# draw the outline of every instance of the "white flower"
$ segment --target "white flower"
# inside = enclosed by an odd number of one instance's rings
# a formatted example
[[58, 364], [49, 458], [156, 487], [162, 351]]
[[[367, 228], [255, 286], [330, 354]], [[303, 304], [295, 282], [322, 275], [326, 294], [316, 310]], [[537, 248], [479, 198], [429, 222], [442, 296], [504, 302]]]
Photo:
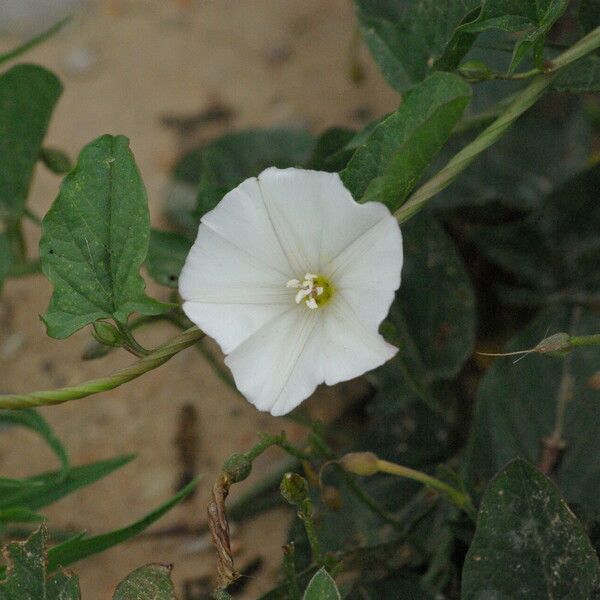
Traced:
[[184, 300], [183, 309], [191, 320], [220, 344], [239, 390], [259, 409], [277, 415], [286, 414], [308, 397], [320, 383], [333, 384], [353, 378], [379, 366], [394, 356], [397, 350], [378, 333], [378, 327], [387, 314], [399, 284], [403, 259], [401, 234], [397, 222], [384, 205], [376, 202], [357, 204], [336, 174], [305, 170], [268, 168], [256, 178], [247, 179], [224, 197], [217, 207], [203, 216], [196, 239], [180, 276], [180, 293]]

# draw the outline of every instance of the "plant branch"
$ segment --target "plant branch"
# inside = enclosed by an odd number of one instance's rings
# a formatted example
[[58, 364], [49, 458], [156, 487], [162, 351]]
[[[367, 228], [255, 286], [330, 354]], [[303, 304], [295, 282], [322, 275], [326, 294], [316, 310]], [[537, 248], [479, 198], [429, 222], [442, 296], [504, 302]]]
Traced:
[[548, 89], [561, 69], [596, 49], [600, 46], [600, 26], [591, 32], [553, 60], [548, 72], [537, 76], [532, 81], [523, 91], [518, 94], [508, 108], [472, 142], [466, 146], [459, 152], [435, 175], [412, 194], [409, 198], [394, 214], [399, 222], [403, 223], [420, 210], [429, 199], [444, 189], [483, 152], [495, 143], [519, 117], [531, 107]]
[[58, 404], [88, 396], [116, 388], [162, 365], [179, 352], [197, 343], [205, 334], [197, 328], [194, 326], [129, 366], [119, 370], [108, 376], [88, 381], [75, 386], [71, 386], [50, 391], [40, 391], [27, 394], [6, 394], [0, 395], [0, 409], [15, 409]]

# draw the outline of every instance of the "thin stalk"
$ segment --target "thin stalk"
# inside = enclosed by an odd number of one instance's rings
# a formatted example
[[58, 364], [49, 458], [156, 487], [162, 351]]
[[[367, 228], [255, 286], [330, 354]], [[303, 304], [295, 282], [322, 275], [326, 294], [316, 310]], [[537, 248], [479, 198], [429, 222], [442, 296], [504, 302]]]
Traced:
[[129, 366], [119, 370], [108, 376], [92, 380], [76, 385], [49, 391], [40, 391], [27, 394], [6, 394], [0, 395], [0, 409], [15, 409], [58, 404], [88, 396], [116, 388], [162, 365], [181, 351], [197, 343], [205, 334], [197, 328], [193, 327], [186, 331]]
[[596, 49], [600, 46], [600, 26], [591, 32], [553, 60], [550, 71], [535, 77], [529, 85], [521, 92], [515, 98], [508, 108], [472, 142], [465, 147], [458, 153], [435, 175], [412, 194], [406, 202], [394, 214], [399, 222], [403, 223], [420, 210], [429, 199], [444, 189], [465, 169], [471, 164], [476, 157], [495, 143], [519, 117], [531, 107], [548, 89], [561, 69]]
[[29, 40], [23, 44], [14, 49], [1, 54], [0, 55], [0, 63], [16, 58], [36, 46], [40, 44], [60, 30], [72, 19], [68, 16], [53, 25], [45, 31]]
[[420, 471], [401, 465], [384, 460], [378, 459], [377, 464], [378, 471], [380, 472], [407, 478], [421, 483], [445, 495], [459, 508], [471, 515], [474, 515], [476, 511], [469, 496], [463, 492], [438, 479]]
[[600, 334], [589, 334], [591, 335], [575, 336], [569, 336], [569, 342], [572, 347], [581, 347], [595, 345], [600, 345]]
[[116, 321], [117, 328], [122, 336], [125, 342], [124, 347], [135, 355], [141, 358], [142, 357], [147, 356], [152, 352], [140, 345], [137, 341], [133, 335], [128, 325]]

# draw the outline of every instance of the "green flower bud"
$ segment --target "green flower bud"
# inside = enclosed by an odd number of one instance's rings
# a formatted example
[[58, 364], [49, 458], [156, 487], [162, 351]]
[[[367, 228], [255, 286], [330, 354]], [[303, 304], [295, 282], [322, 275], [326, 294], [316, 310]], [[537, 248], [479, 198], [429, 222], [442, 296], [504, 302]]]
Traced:
[[484, 63], [473, 59], [472, 61], [468, 61], [459, 66], [457, 70], [467, 81], [475, 82], [476, 81], [483, 81], [493, 79], [495, 75], [493, 71]]
[[94, 321], [92, 335], [101, 344], [114, 347], [120, 347], [122, 344], [122, 337], [118, 330], [112, 325], [104, 321]]
[[252, 462], [243, 454], [235, 453], [228, 458], [223, 465], [222, 470], [228, 474], [231, 483], [236, 483], [245, 480], [250, 475], [252, 467]]
[[294, 506], [301, 507], [308, 497], [309, 489], [307, 480], [303, 477], [295, 473], [289, 472], [283, 476], [280, 486], [280, 490], [281, 494], [287, 502]]
[[369, 476], [377, 473], [380, 470], [378, 465], [379, 459], [373, 452], [353, 452], [345, 455], [338, 461], [344, 470], [362, 476]]

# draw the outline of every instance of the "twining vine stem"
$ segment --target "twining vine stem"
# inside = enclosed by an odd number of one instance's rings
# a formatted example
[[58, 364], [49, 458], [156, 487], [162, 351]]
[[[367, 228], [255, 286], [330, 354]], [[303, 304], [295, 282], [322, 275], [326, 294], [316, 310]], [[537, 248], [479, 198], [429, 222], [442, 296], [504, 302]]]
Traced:
[[506, 110], [473, 141], [456, 154], [440, 171], [414, 192], [408, 199], [394, 214], [399, 222], [403, 223], [420, 210], [429, 199], [444, 189], [484, 151], [495, 143], [515, 121], [535, 103], [552, 84], [557, 75], [563, 68], [594, 50], [600, 47], [600, 27], [598, 27], [553, 60], [547, 72], [536, 77], [532, 81], [523, 91], [515, 96], [513, 101]]
[[85, 397], [116, 388], [162, 365], [179, 352], [195, 344], [204, 337], [204, 333], [196, 327], [192, 327], [134, 363], [107, 376], [87, 381], [75, 386], [71, 386], [49, 391], [40, 391], [27, 394], [6, 394], [0, 395], [0, 409], [15, 409], [57, 404]]

